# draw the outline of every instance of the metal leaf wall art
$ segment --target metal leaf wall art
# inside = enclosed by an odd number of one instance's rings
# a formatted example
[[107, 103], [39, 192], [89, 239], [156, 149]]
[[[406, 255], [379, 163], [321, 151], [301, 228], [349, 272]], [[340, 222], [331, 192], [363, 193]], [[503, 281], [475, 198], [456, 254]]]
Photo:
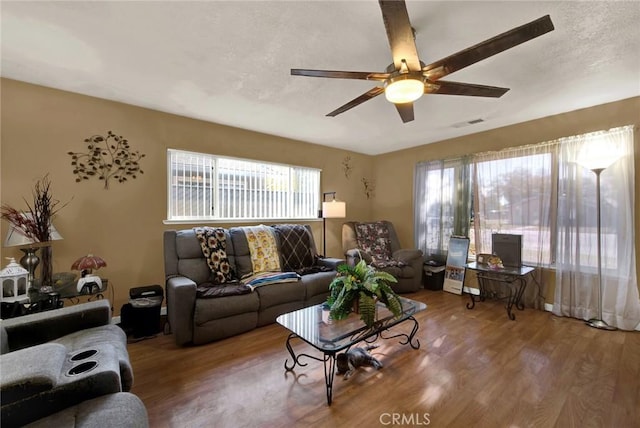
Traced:
[[363, 186], [365, 195], [367, 199], [372, 199], [375, 195], [375, 182], [371, 179], [369, 179], [364, 177], [361, 179]]
[[348, 156], [345, 156], [342, 162], [342, 167], [345, 177], [345, 178], [349, 179], [353, 169], [351, 156], [347, 155]]
[[129, 178], [134, 179], [143, 172], [139, 163], [145, 155], [131, 149], [127, 139], [108, 131], [107, 136], [94, 135], [84, 140], [87, 145], [88, 152], [68, 152], [72, 159], [73, 172], [77, 183], [95, 176], [104, 181], [104, 188], [108, 190], [110, 180], [114, 179], [121, 183], [126, 182]]

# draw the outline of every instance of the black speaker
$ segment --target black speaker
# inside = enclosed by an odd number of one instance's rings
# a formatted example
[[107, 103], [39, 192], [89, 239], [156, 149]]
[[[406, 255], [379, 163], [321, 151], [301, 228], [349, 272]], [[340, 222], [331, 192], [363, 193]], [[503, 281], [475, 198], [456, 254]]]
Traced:
[[510, 234], [502, 234], [496, 233], [492, 235], [492, 253], [497, 256], [502, 260], [503, 266], [508, 267], [521, 267], [522, 263], [522, 235]]
[[122, 306], [121, 311], [121, 326], [128, 335], [132, 335], [134, 339], [149, 337], [158, 334], [161, 330], [161, 308], [163, 300], [163, 290], [161, 286], [157, 285], [139, 287], [130, 289], [130, 299], [129, 303]]

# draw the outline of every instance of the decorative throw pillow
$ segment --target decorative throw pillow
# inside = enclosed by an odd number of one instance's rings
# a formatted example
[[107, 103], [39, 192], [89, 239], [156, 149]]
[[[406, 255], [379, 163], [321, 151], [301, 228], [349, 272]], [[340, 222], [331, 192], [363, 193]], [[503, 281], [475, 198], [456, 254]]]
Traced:
[[383, 263], [391, 260], [392, 254], [388, 228], [384, 222], [379, 221], [370, 223], [356, 223], [355, 228], [358, 247], [365, 252], [371, 255], [374, 263]]
[[293, 271], [297, 272], [306, 268], [311, 268], [314, 264], [314, 260], [312, 246], [312, 239], [309, 229], [303, 225], [285, 224], [272, 226], [278, 234], [280, 242], [280, 247], [283, 265], [283, 271]]
[[226, 253], [226, 240], [225, 229], [221, 228], [201, 227], [195, 227], [194, 231], [199, 242], [212, 274], [211, 279], [211, 283], [216, 284], [223, 284], [233, 280], [234, 273]]

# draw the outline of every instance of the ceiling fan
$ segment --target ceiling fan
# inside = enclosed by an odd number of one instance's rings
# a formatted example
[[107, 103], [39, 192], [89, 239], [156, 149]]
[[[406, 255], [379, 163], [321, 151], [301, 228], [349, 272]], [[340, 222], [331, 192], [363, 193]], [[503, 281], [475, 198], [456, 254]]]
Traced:
[[440, 80], [442, 77], [551, 31], [555, 29], [549, 15], [545, 16], [501, 34], [428, 65], [420, 61], [415, 43], [415, 34], [410, 22], [404, 0], [379, 0], [382, 15], [394, 62], [388, 66], [384, 72], [333, 71], [329, 70], [291, 69], [291, 74], [302, 76], [351, 79], [372, 80], [383, 82], [383, 86], [377, 86], [326, 115], [333, 117], [377, 96], [384, 92], [388, 101], [394, 103], [401, 118], [404, 123], [414, 120], [413, 102], [425, 94], [461, 95], [499, 98], [510, 89], [506, 88]]

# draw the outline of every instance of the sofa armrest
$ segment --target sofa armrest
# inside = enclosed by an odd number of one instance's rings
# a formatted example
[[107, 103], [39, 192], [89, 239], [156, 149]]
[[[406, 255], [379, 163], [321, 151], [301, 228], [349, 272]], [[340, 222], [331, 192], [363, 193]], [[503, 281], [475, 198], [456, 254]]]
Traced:
[[62, 371], [67, 352], [66, 348], [59, 344], [42, 344], [2, 355], [0, 359], [3, 374], [0, 383], [0, 390], [3, 406], [41, 393], [54, 388]]
[[136, 395], [125, 392], [121, 392], [113, 394], [107, 394], [93, 399], [87, 400], [41, 419], [39, 419], [28, 425], [29, 428], [45, 428], [71, 426], [80, 427], [128, 427], [145, 428], [149, 427], [147, 411], [143, 403]]
[[317, 260], [317, 265], [327, 267], [333, 270], [336, 270], [338, 266], [345, 263], [344, 259], [335, 258], [323, 257], [319, 257]]
[[418, 258], [422, 264], [423, 260], [423, 252], [418, 249], [401, 249], [395, 251], [392, 256], [393, 259], [401, 261], [407, 264], [413, 264]]
[[[121, 382], [116, 348], [108, 344], [104, 344], [93, 347], [97, 352], [89, 358], [76, 361], [72, 360], [72, 354], [68, 353], [68, 348], [60, 344], [45, 344], [2, 355], [4, 372], [4, 358], [20, 353], [29, 353], [21, 361], [25, 371], [17, 381], [26, 381], [20, 392], [21, 398], [12, 402], [5, 402], [5, 395], [3, 390], [1, 416], [3, 426], [22, 426], [89, 399], [108, 394], [121, 392]], [[33, 389], [29, 378], [35, 376], [41, 390], [37, 392]], [[89, 363], [88, 367], [82, 366]]]
[[168, 321], [175, 339], [176, 344], [180, 346], [192, 342], [193, 338], [193, 324], [196, 296], [196, 283], [188, 278], [181, 276], [174, 276], [166, 279], [167, 305], [167, 311]]
[[2, 320], [2, 327], [6, 332], [8, 351], [13, 351], [51, 341], [76, 331], [111, 324], [111, 309], [109, 300], [98, 300], [90, 302], [10, 319]]

